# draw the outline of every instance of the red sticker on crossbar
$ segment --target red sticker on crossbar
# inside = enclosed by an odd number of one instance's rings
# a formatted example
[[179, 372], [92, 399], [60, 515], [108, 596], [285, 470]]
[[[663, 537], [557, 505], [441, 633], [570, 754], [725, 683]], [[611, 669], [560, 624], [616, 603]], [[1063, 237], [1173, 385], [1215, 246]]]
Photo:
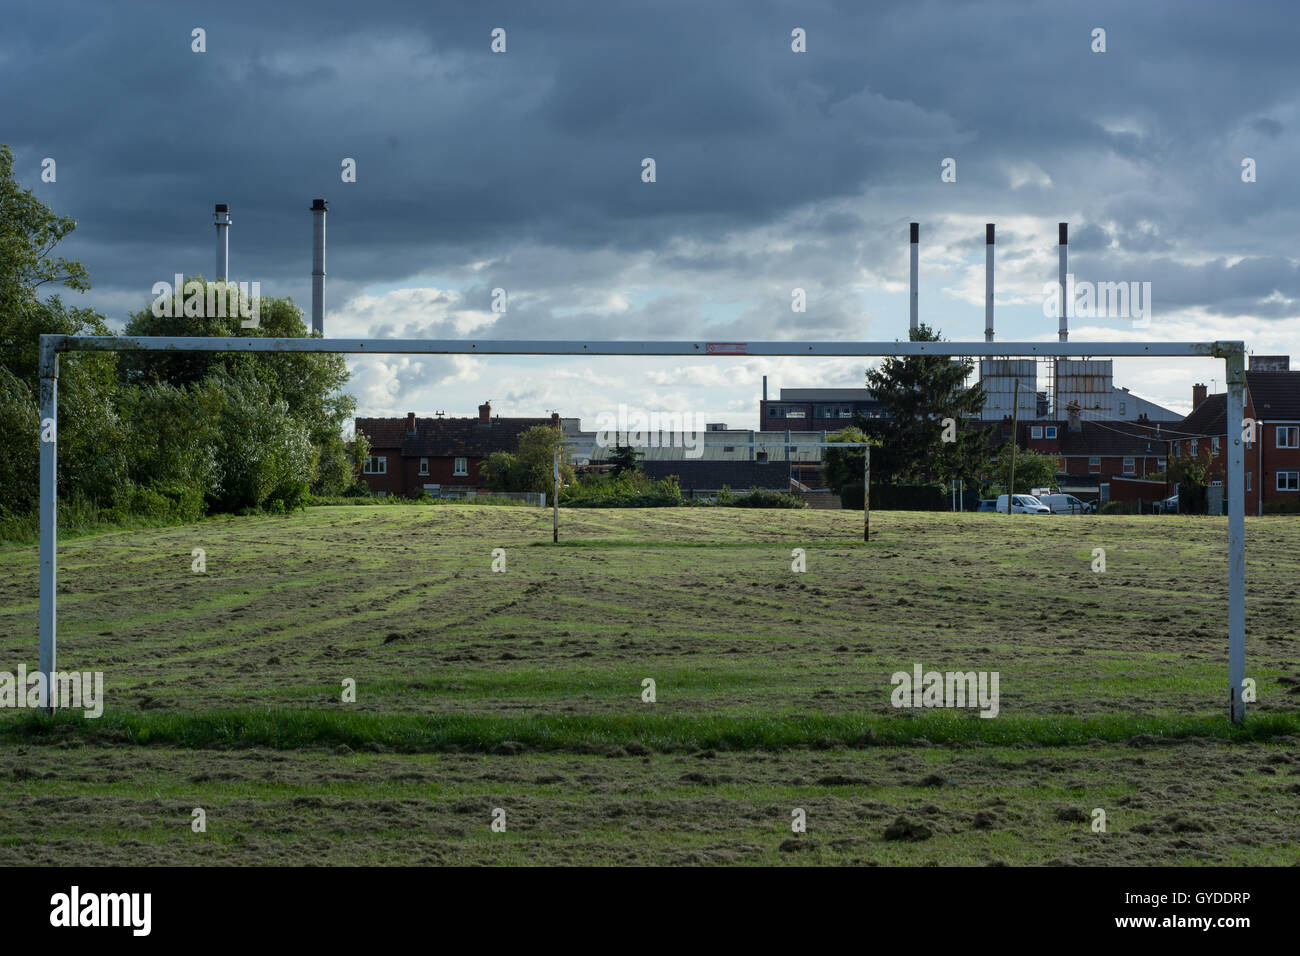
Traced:
[[747, 354], [747, 343], [721, 342], [711, 342], [706, 344], [706, 354]]

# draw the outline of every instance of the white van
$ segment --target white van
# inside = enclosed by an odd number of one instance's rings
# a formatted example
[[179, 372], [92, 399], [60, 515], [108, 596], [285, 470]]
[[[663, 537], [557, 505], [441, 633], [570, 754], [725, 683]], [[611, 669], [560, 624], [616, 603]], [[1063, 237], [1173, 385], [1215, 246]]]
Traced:
[[[1013, 500], [1012, 507], [1013, 513], [1037, 514], [1051, 514], [1052, 510], [1032, 495], [1017, 494], [1012, 496]], [[1007, 513], [1008, 495], [1004, 494], [997, 498], [997, 512], [1002, 513]]]
[[1059, 493], [1038, 496], [1038, 500], [1055, 514], [1084, 514], [1093, 512], [1093, 506], [1070, 494]]

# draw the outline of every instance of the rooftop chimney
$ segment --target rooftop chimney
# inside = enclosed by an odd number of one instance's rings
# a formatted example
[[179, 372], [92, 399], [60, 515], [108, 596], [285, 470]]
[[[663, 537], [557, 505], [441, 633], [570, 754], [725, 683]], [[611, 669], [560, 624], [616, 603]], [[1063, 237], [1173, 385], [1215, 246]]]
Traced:
[[481, 424], [490, 424], [491, 411], [490, 400], [478, 406], [479, 422]]
[[323, 319], [325, 304], [325, 222], [327, 203], [324, 199], [315, 199], [311, 208], [313, 215], [313, 261], [312, 284], [312, 332], [324, 336]]
[[763, 401], [767, 401], [768, 397], [767, 381], [767, 377], [765, 374], [762, 378], [763, 387], [762, 396]]
[[986, 342], [992, 342], [994, 338], [994, 263], [995, 225], [989, 222], [986, 226], [986, 323], [985, 335]]
[[407, 419], [406, 428], [407, 434], [415, 434], [416, 430], [416, 417], [414, 412], [407, 412]]
[[919, 253], [919, 223], [913, 221], [910, 225], [910, 329], [914, 331], [918, 329], [919, 325], [918, 293]]
[[1193, 410], [1200, 406], [1207, 398], [1207, 385], [1198, 383], [1193, 385]]
[[556, 428], [560, 428], [561, 426], [560, 416], [559, 416], [558, 412], [551, 412], [551, 423], [552, 427]]
[[228, 229], [232, 221], [229, 215], [229, 204], [220, 203], [215, 205], [214, 218], [216, 229], [216, 281], [228, 281]]
[[1059, 283], [1060, 308], [1059, 327], [1059, 342], [1068, 342], [1067, 298], [1066, 292], [1068, 233], [1068, 223], [1058, 223]]

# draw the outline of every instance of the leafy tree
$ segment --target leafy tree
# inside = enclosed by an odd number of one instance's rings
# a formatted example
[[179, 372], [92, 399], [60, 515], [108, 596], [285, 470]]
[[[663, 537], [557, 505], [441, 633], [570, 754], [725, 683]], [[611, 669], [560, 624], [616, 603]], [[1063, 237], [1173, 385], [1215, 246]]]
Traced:
[[637, 470], [639, 454], [632, 446], [622, 446], [616, 443], [615, 448], [609, 456], [606, 461], [614, 467], [610, 472], [611, 476], [616, 478], [624, 472]]
[[539, 425], [530, 428], [520, 434], [516, 453], [495, 451], [480, 465], [480, 474], [488, 490], [512, 492], [554, 493], [553, 469], [555, 448], [559, 447], [561, 484], [566, 485], [575, 482], [575, 470], [565, 459], [565, 436], [561, 430], [551, 426]]
[[1169, 458], [1165, 476], [1168, 481], [1176, 483], [1179, 497], [1178, 509], [1181, 514], [1205, 514], [1208, 510], [1208, 490], [1211, 479], [1209, 469], [1204, 461], [1198, 458], [1180, 458]]
[[[824, 484], [838, 495], [844, 496], [845, 491], [852, 489], [860, 499], [864, 476], [864, 460], [865, 450], [861, 448], [829, 448], [825, 450], [822, 475]], [[846, 443], [857, 443], [869, 440], [867, 434], [858, 426], [849, 426], [827, 436], [827, 442]], [[875, 476], [876, 453], [873, 449], [873, 481]]]
[[1053, 456], [1030, 451], [1018, 450], [1015, 456], [1015, 487], [1009, 491], [1012, 443], [1009, 439], [999, 450], [995, 461], [990, 460], [984, 473], [1001, 486], [1003, 493], [1028, 494], [1035, 488], [1052, 487], [1056, 481], [1056, 460]]
[[[885, 418], [869, 419], [859, 415], [854, 422], [866, 434], [880, 441], [880, 450], [872, 454], [872, 480], [909, 483], [948, 482], [959, 477], [971, 483], [989, 454], [985, 432], [970, 425], [984, 404], [983, 384], [967, 387], [965, 382], [975, 368], [972, 360], [926, 355], [888, 358], [877, 368], [867, 372], [866, 383], [885, 411]], [[941, 342], [940, 334], [923, 324], [909, 336], [912, 341]], [[953, 441], [944, 441], [946, 419], [951, 419]]]
[[[102, 317], [88, 309], [67, 307], [57, 295], [40, 298], [46, 287], [63, 286], [81, 293], [90, 290], [88, 272], [79, 262], [52, 255], [56, 245], [76, 228], [75, 219], [58, 216], [14, 179], [12, 151], [0, 143], [0, 365], [7, 374], [0, 375], [3, 408], [0, 413], [5, 433], [0, 439], [0, 453], [7, 459], [0, 471], [0, 500], [16, 511], [32, 507], [37, 499], [38, 441], [25, 432], [39, 404], [39, 338], [40, 334], [111, 335]], [[63, 356], [60, 363], [58, 476], [61, 497], [85, 496], [98, 503], [110, 504], [125, 485], [125, 459], [121, 452], [121, 426], [113, 408], [116, 356], [109, 353], [81, 353]]]

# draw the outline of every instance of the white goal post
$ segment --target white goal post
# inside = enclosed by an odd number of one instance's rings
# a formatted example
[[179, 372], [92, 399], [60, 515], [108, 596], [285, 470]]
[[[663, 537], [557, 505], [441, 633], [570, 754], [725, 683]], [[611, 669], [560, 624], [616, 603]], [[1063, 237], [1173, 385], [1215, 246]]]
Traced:
[[[44, 694], [56, 669], [57, 462], [57, 391], [60, 353], [75, 351], [156, 351], [393, 354], [567, 355], [745, 357], [749, 356], [826, 357], [1076, 357], [1217, 358], [1226, 363], [1228, 463], [1228, 547], [1229, 714], [1233, 724], [1245, 720], [1245, 704], [1242, 695], [1245, 674], [1244, 450], [1241, 430], [1245, 407], [1245, 345], [1240, 340], [1199, 343], [1116, 342], [834, 342], [584, 341], [365, 339], [230, 337], [168, 337], [40, 335], [40, 539], [39, 668], [46, 676]], [[47, 696], [40, 706], [52, 711]]]

